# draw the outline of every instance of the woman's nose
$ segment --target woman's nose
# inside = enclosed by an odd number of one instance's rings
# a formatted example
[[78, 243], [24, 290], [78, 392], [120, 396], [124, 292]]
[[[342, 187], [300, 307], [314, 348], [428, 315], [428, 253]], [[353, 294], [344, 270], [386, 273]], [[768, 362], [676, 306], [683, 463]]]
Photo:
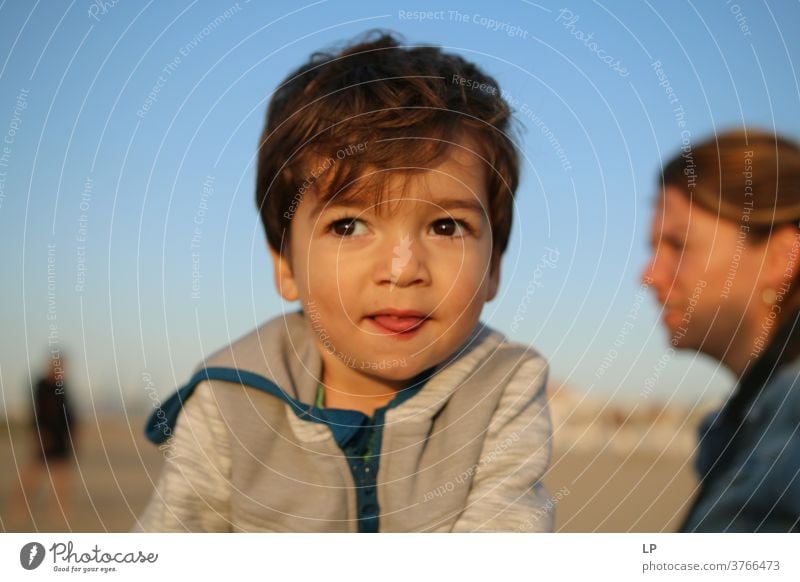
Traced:
[[655, 251], [643, 270], [640, 279], [640, 283], [650, 288], [655, 295], [658, 302], [662, 304], [666, 302], [666, 296], [671, 285], [673, 276], [670, 270], [669, 262], [665, 262], [664, 257], [658, 258]]
[[640, 276], [640, 280], [641, 284], [649, 287], [653, 285], [654, 279], [654, 268], [655, 258], [651, 257], [646, 264]]

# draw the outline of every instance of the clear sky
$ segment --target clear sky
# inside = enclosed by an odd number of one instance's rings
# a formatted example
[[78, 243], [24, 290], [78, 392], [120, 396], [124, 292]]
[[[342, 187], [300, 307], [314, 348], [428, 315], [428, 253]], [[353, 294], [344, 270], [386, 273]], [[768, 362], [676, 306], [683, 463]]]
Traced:
[[523, 127], [524, 167], [511, 243], [504, 260], [500, 295], [485, 307], [483, 320], [518, 341], [532, 344], [551, 360], [553, 377], [605, 399], [694, 402], [723, 395], [733, 379], [703, 357], [670, 353], [653, 298], [640, 290], [638, 279], [647, 257], [647, 229], [660, 161], [678, 151], [684, 138], [696, 142], [722, 129], [749, 124], [800, 138], [799, 2], [526, 2], [179, 2], [81, 1], [46, 3], [17, 0], [0, 3], [0, 217], [2, 265], [0, 280], [0, 407], [18, 411], [27, 397], [29, 373], [38, 374], [51, 346], [61, 347], [71, 358], [70, 377], [85, 406], [145, 408], [153, 391], [163, 396], [186, 380], [200, 358], [293, 305], [282, 302], [275, 290], [264, 237], [254, 203], [255, 150], [269, 97], [279, 81], [313, 52], [377, 27], [398, 31], [410, 43], [439, 44], [476, 62], [497, 79]]

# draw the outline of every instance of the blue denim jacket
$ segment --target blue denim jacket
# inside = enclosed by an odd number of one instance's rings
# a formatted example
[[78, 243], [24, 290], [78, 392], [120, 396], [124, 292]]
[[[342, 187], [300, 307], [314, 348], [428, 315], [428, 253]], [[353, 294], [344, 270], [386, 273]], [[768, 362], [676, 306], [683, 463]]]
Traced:
[[800, 532], [800, 362], [795, 361], [776, 372], [747, 410], [741, 425], [726, 418], [722, 410], [708, 416], [701, 427], [699, 449], [695, 464], [702, 482], [701, 490], [683, 526], [682, 531], [723, 532]]

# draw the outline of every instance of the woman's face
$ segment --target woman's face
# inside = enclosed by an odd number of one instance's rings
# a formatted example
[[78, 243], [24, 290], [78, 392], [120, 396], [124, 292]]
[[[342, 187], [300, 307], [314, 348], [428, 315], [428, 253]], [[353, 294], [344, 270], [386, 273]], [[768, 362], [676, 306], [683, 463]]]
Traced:
[[751, 337], [770, 308], [762, 299], [762, 292], [774, 278], [774, 266], [766, 258], [766, 243], [754, 242], [746, 220], [739, 223], [720, 218], [692, 202], [676, 187], [667, 186], [658, 200], [651, 230], [652, 257], [641, 279], [651, 286], [662, 308], [663, 322], [670, 334], [673, 347], [699, 350], [722, 360], [738, 333]]

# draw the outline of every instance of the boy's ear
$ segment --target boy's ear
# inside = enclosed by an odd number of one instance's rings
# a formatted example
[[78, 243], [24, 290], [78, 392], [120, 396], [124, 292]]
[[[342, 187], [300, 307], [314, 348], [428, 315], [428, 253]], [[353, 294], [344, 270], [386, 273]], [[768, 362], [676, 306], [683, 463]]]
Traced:
[[500, 265], [501, 263], [500, 258], [492, 258], [489, 277], [489, 285], [486, 302], [493, 300], [497, 293], [499, 288], [500, 278]]
[[299, 299], [299, 295], [297, 285], [294, 278], [289, 257], [280, 253], [270, 246], [269, 249], [273, 265], [274, 279], [277, 291], [285, 301], [295, 301]]

